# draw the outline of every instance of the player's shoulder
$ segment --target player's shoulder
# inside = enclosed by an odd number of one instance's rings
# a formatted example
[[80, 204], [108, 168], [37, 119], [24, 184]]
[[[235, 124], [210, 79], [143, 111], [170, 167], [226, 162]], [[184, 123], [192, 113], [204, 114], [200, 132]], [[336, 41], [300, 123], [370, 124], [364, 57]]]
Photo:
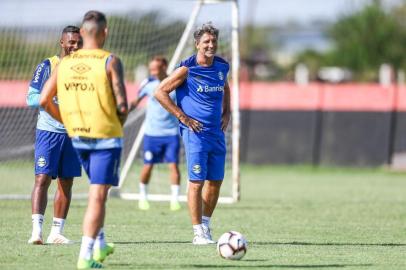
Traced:
[[37, 84], [41, 84], [43, 79], [44, 79], [44, 75], [47, 76], [46, 74], [50, 74], [51, 64], [50, 58], [47, 58], [43, 60], [37, 65], [33, 75], [32, 79], [30, 83], [31, 86], [36, 88], [39, 89], [40, 87], [41, 86]]
[[156, 78], [152, 76], [150, 76], [146, 78], [140, 83], [140, 87], [143, 88], [147, 86], [152, 84], [156, 84], [159, 83], [159, 80]]
[[214, 61], [215, 65], [222, 66], [228, 69], [229, 69], [229, 64], [225, 59], [221, 57], [216, 55], [215, 57], [214, 55]]
[[54, 56], [47, 58], [48, 62], [49, 60], [49, 67], [52, 69], [50, 70], [54, 70], [54, 69], [60, 62], [60, 57], [58, 55], [56, 55]]
[[189, 68], [197, 65], [196, 56], [195, 54], [183, 60], [179, 63], [178, 67], [182, 67], [183, 66]]
[[41, 70], [45, 68], [47, 68], [51, 66], [51, 59], [54, 57], [49, 57], [44, 59], [37, 65], [36, 70], [41, 69]]
[[54, 55], [54, 56], [49, 57], [45, 60], [47, 60], [52, 64], [58, 64], [60, 61], [60, 57], [58, 55]]

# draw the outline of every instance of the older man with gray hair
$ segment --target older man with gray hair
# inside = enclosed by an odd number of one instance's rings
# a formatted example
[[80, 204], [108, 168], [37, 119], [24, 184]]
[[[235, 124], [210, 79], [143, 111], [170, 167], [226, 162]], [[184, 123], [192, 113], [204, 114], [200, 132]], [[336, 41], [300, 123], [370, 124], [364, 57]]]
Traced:
[[[229, 65], [225, 60], [215, 55], [217, 48], [219, 31], [210, 22], [203, 25], [193, 33], [197, 53], [180, 63], [176, 70], [158, 86], [155, 96], [164, 108], [177, 117], [180, 123], [180, 129], [186, 153], [187, 167], [190, 182], [188, 193], [188, 202], [194, 234], [193, 243], [197, 245], [213, 244], [210, 228], [210, 220], [217, 203], [224, 174], [226, 147], [224, 134], [230, 119], [230, 89], [227, 80]], [[172, 100], [169, 94], [176, 89], [177, 106]]]

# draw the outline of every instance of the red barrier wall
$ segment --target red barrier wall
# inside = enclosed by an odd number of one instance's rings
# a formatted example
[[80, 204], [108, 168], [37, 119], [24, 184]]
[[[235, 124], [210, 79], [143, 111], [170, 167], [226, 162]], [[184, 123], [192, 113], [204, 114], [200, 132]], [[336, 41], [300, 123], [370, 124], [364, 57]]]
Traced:
[[[356, 83], [334, 85], [314, 83], [307, 86], [301, 86], [291, 83], [279, 82], [275, 83], [259, 82], [241, 82], [240, 101], [241, 109], [248, 110], [263, 110], [267, 111], [290, 110], [309, 111], [321, 109], [325, 111], [374, 111], [381, 112], [390, 111], [395, 108], [400, 111], [406, 111], [406, 87], [391, 86], [389, 87], [383, 87], [377, 84], [354, 84]], [[24, 81], [0, 81], [0, 107], [26, 107], [25, 98], [28, 87], [28, 82]], [[138, 85], [133, 83], [127, 83], [128, 100], [133, 100], [136, 96], [138, 89]]]

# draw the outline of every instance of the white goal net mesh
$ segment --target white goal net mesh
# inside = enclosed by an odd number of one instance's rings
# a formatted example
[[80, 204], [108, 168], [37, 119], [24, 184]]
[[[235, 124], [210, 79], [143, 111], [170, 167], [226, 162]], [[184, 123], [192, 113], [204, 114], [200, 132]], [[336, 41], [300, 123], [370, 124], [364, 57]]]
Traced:
[[[25, 103], [25, 96], [28, 90], [28, 86], [36, 65], [46, 58], [59, 54], [59, 40], [62, 29], [67, 25], [80, 25], [81, 18], [88, 9], [95, 9], [105, 12], [108, 16], [109, 35], [105, 48], [119, 56], [124, 63], [126, 80], [129, 100], [135, 99], [139, 84], [148, 74], [146, 68], [149, 60], [155, 55], [163, 55], [171, 59], [188, 21], [188, 17], [196, 6], [196, 1], [173, 0], [169, 1], [152, 0], [140, 6], [136, 1], [125, 1], [107, 4], [103, 1], [92, 1], [87, 3], [77, 0], [73, 0], [66, 16], [61, 15], [61, 8], [67, 8], [58, 1], [11, 1], [7, 0], [0, 11], [0, 158], [0, 196], [17, 194], [29, 197], [34, 180], [34, 169], [33, 158], [37, 109], [29, 109]], [[226, 1], [218, 4], [202, 4], [193, 29], [205, 22], [212, 21], [220, 30], [220, 40], [218, 54], [226, 59], [231, 61], [231, 12], [230, 3]], [[122, 166], [127, 159], [144, 118], [142, 108], [131, 113], [125, 128], [125, 146], [123, 150]], [[169, 175], [164, 163], [154, 169], [150, 187], [150, 194], [169, 194]], [[121, 192], [137, 193], [140, 169], [142, 165], [142, 151], [138, 151], [122, 187]], [[231, 154], [227, 153], [226, 180], [224, 184], [222, 196], [231, 196]], [[187, 44], [181, 54], [182, 59], [194, 53], [193, 37], [189, 36]], [[187, 178], [182, 150], [181, 154], [182, 192], [186, 189]], [[81, 180], [73, 192], [85, 192], [87, 183]], [[169, 7], [182, 10], [172, 13], [164, 11]], [[214, 9], [216, 14], [222, 14], [220, 19], [212, 16]], [[228, 131], [227, 142], [231, 143], [231, 133]]]

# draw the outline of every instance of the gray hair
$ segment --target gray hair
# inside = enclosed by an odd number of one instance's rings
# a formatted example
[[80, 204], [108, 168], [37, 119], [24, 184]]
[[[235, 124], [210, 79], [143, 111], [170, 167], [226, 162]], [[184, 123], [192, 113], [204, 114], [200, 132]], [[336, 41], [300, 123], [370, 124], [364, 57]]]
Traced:
[[219, 30], [213, 26], [212, 22], [207, 22], [197, 29], [196, 30], [193, 35], [194, 37], [195, 42], [199, 42], [201, 37], [206, 33], [213, 35], [217, 38], [218, 38], [219, 34]]

